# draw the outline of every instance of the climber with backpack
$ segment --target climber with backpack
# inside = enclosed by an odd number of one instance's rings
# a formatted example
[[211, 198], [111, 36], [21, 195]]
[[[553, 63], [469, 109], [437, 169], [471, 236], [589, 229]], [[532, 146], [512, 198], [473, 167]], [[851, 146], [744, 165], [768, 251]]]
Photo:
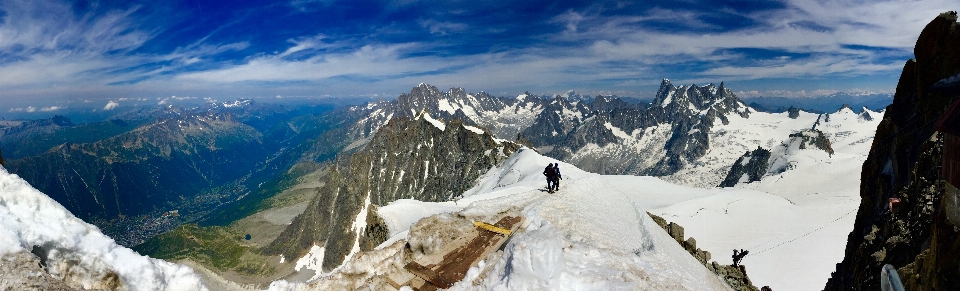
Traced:
[[562, 178], [559, 168], [559, 164], [558, 163], [554, 163], [553, 172], [554, 170], [553, 183], [553, 190], [551, 191], [558, 191], [559, 189], [559, 181], [563, 179]]
[[547, 182], [547, 188], [548, 192], [553, 192], [553, 180], [554, 182], [553, 176], [555, 175], [554, 166], [553, 164], [548, 164], [548, 166], [544, 169], [543, 174], [546, 178]]

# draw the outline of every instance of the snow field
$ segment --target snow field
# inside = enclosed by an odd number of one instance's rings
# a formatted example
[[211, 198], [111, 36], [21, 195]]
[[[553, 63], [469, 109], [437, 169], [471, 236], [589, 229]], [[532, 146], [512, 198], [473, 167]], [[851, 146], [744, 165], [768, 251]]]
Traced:
[[101, 233], [95, 226], [86, 223], [74, 216], [57, 202], [32, 187], [25, 181], [0, 166], [0, 257], [22, 252], [29, 252], [37, 245], [47, 252], [48, 272], [71, 285], [91, 289], [107, 288], [114, 273], [117, 277], [125, 290], [206, 290], [196, 273], [188, 267], [142, 256], [127, 248], [117, 245], [114, 240]]
[[[883, 113], [863, 109], [866, 113], [872, 116], [873, 121], [866, 121], [847, 107], [829, 114], [829, 121], [817, 114], [801, 111], [796, 119], [789, 118], [787, 113], [752, 112], [747, 119], [735, 114], [728, 115], [729, 124], [723, 124], [717, 119], [709, 135], [709, 150], [703, 157], [690, 163], [673, 175], [661, 177], [665, 180], [675, 183], [704, 188], [716, 187], [724, 179], [731, 165], [747, 151], [755, 150], [759, 146], [773, 151], [788, 139], [789, 134], [805, 129], [812, 128], [819, 121], [815, 128], [823, 132], [830, 141], [835, 152], [834, 158], [844, 153], [864, 157], [868, 154], [876, 129], [883, 117]], [[824, 153], [824, 158], [830, 158]]]

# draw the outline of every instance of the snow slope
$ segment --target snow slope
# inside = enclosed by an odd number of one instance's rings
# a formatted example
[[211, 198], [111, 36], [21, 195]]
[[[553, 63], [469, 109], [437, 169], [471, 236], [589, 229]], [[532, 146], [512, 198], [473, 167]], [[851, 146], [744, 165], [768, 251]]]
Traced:
[[[71, 286], [89, 289], [106, 289], [118, 283], [126, 290], [206, 290], [193, 270], [184, 266], [142, 256], [127, 248], [117, 245], [114, 240], [101, 233], [97, 228], [77, 218], [58, 203], [32, 187], [24, 180], [0, 167], [0, 257], [9, 257], [30, 252], [36, 248], [37, 253], [43, 254], [47, 272]], [[4, 281], [0, 279], [0, 290], [11, 286], [2, 286]]]

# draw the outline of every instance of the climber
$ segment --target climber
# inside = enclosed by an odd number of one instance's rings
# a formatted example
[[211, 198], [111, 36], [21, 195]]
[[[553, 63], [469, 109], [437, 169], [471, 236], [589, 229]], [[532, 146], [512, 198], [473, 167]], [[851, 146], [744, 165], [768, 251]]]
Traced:
[[546, 178], [547, 182], [547, 188], [548, 192], [552, 192], [553, 190], [553, 184], [552, 184], [554, 180], [553, 177], [555, 175], [554, 166], [553, 164], [548, 164], [548, 166], [544, 169], [543, 174]]
[[558, 163], [554, 163], [553, 172], [554, 170], [553, 185], [553, 191], [558, 191], [559, 189], [559, 181], [563, 179], [562, 178], [559, 168], [559, 164]]
[[732, 259], [733, 257], [733, 266], [735, 267], [739, 266], [740, 261], [750, 252], [747, 250], [740, 249], [738, 254], [738, 249], [734, 249]]

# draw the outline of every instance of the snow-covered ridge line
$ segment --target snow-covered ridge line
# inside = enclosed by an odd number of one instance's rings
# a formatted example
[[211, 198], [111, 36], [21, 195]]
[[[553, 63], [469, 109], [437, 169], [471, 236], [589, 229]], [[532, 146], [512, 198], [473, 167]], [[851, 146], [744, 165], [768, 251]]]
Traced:
[[197, 274], [188, 267], [140, 255], [130, 249], [117, 245], [114, 240], [101, 233], [98, 228], [77, 218], [57, 202], [32, 187], [25, 181], [0, 166], [0, 257], [13, 256], [17, 254], [34, 252], [40, 254], [49, 274], [75, 288], [94, 289], [109, 289], [121, 286], [126, 290], [206, 290]]

